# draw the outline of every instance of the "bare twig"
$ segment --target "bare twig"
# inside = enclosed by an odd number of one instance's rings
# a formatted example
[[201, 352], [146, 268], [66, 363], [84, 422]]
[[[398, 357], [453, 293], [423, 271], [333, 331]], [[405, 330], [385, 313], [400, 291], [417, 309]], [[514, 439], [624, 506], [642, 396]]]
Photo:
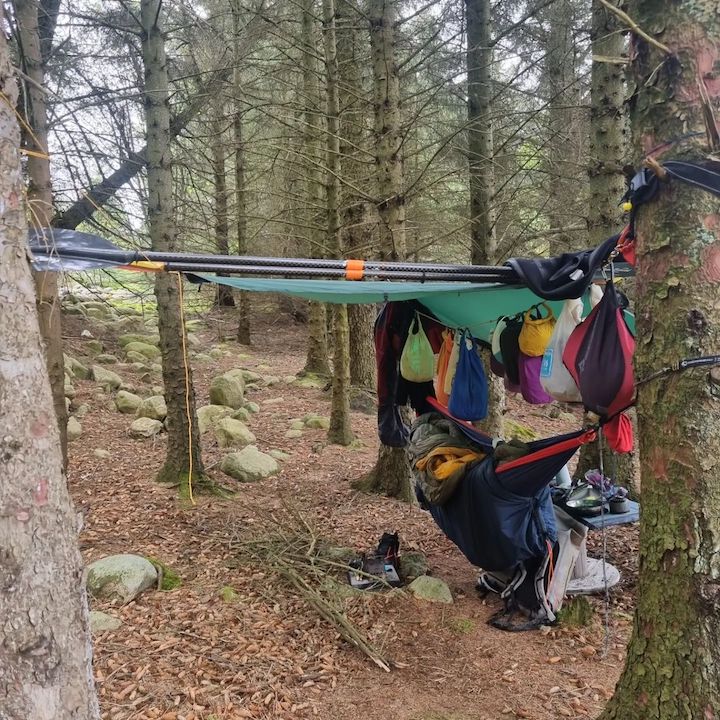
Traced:
[[673, 53], [669, 47], [658, 41], [641, 29], [633, 19], [623, 11], [615, 6], [607, 0], [600, 0], [601, 4], [608, 10], [614, 14], [624, 22], [629, 28], [629, 29], [666, 54], [672, 57]]

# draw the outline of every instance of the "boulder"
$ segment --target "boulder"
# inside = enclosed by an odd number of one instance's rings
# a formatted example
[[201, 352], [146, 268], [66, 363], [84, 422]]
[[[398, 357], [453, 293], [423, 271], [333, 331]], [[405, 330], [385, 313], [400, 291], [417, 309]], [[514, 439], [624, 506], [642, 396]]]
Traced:
[[95, 361], [101, 364], [107, 365], [110, 364], [117, 364], [118, 362], [117, 358], [110, 354], [100, 354], [96, 356]]
[[148, 358], [144, 355], [138, 352], [134, 351], [130, 351], [126, 353], [126, 358], [127, 362], [132, 363], [138, 363], [143, 364], [144, 368], [148, 362]]
[[107, 556], [88, 565], [86, 582], [88, 591], [93, 597], [106, 599], [123, 604], [130, 602], [142, 592], [157, 584], [157, 572], [152, 563], [143, 557], [130, 554]]
[[196, 348], [202, 345], [201, 339], [195, 334], [191, 332], [188, 332], [186, 337], [188, 346], [191, 348]]
[[65, 371], [69, 374], [71, 378], [86, 379], [90, 379], [90, 370], [83, 364], [76, 359], [64, 353], [64, 361]]
[[300, 439], [303, 435], [303, 431], [299, 429], [291, 429], [286, 432], [284, 436], [287, 439]]
[[221, 405], [211, 405], [199, 407], [197, 413], [199, 430], [201, 434], [208, 431], [222, 418], [227, 417], [232, 415], [234, 411], [232, 408]]
[[133, 333], [119, 335], [118, 342], [122, 347], [126, 347], [129, 343], [136, 342], [155, 345], [159, 344], [159, 336], [155, 336]]
[[305, 416], [304, 421], [305, 427], [311, 429], [317, 429], [328, 430], [330, 426], [330, 421], [328, 417], [319, 416], [314, 414], [309, 415]]
[[[127, 365], [129, 371], [136, 373], [145, 373], [148, 371], [148, 367], [143, 362], [139, 361], [132, 361]], [[144, 382], [150, 381], [142, 378], [139, 379]]]
[[241, 448], [256, 442], [256, 437], [240, 420], [229, 417], [224, 417], [217, 421], [215, 425], [215, 431], [219, 447], [224, 448]]
[[414, 579], [427, 574], [428, 568], [427, 559], [423, 553], [417, 552], [403, 552], [400, 558], [400, 567], [403, 578], [407, 580]]
[[297, 387], [309, 389], [324, 389], [327, 385], [330, 379], [325, 376], [316, 375], [312, 373], [309, 373], [301, 377], [295, 378], [292, 384]]
[[80, 437], [82, 433], [82, 427], [78, 420], [73, 416], [69, 416], [66, 428], [67, 436], [68, 441], [72, 442]]
[[124, 348], [126, 355], [131, 352], [138, 353], [148, 359], [153, 360], [160, 357], [160, 351], [158, 347], [145, 342], [134, 341], [125, 345]]
[[199, 353], [199, 352], [192, 355], [193, 360], [200, 363], [210, 363], [214, 361], [213, 357], [211, 355], [204, 353]]
[[445, 582], [440, 579], [426, 575], [420, 575], [408, 586], [408, 590], [417, 598], [425, 601], [449, 604], [453, 603], [452, 595], [449, 588]]
[[77, 407], [74, 413], [75, 417], [82, 418], [89, 412], [90, 408], [88, 404], [83, 403]]
[[243, 406], [244, 398], [244, 382], [242, 377], [241, 377], [226, 374], [213, 378], [210, 385], [209, 394], [211, 403], [217, 405], [221, 405], [237, 409]]
[[91, 632], [96, 633], [110, 631], [114, 631], [118, 629], [122, 626], [122, 621], [118, 618], [112, 616], [102, 612], [92, 610], [89, 614]]
[[263, 401], [263, 405], [269, 406], [280, 405], [286, 402], [286, 398], [282, 397], [270, 398]]
[[249, 411], [243, 407], [236, 410], [233, 413], [231, 417], [244, 423], [247, 423], [250, 419], [251, 415]]
[[300, 419], [293, 419], [290, 423], [289, 430], [300, 430], [304, 429], [305, 425], [304, 420]]
[[244, 402], [243, 408], [252, 414], [258, 413], [260, 411], [260, 407], [257, 403], [250, 401]]
[[250, 370], [242, 369], [238, 371], [229, 371], [232, 372], [239, 372], [243, 378], [244, 382], [250, 384], [254, 384], [261, 383], [263, 380], [262, 376], [259, 374]]
[[281, 381], [279, 377], [275, 376], [265, 376], [262, 383], [268, 387], [279, 384]]
[[222, 358], [225, 352], [220, 348], [215, 347], [208, 350], [208, 354], [212, 359], [217, 360]]
[[141, 403], [136, 411], [137, 418], [149, 418], [156, 420], [163, 421], [167, 415], [167, 409], [164, 397], [161, 395], [155, 395], [141, 401]]
[[242, 482], [252, 482], [272, 476], [279, 472], [279, 465], [273, 457], [259, 451], [255, 445], [249, 445], [239, 452], [230, 454], [224, 457], [220, 465], [221, 471], [233, 478]]
[[69, 378], [66, 374], [64, 380], [64, 393], [65, 397], [72, 400], [76, 395], [76, 391]]
[[275, 459], [281, 462], [285, 462], [291, 458], [290, 454], [280, 450], [271, 450], [268, 454]]
[[98, 307], [85, 307], [85, 315], [89, 318], [97, 320], [105, 320], [112, 316], [109, 310], [105, 308], [102, 309]]
[[139, 396], [121, 389], [115, 397], [115, 404], [118, 411], [125, 414], [134, 414], [140, 406], [143, 401]]
[[130, 427], [129, 433], [132, 438], [148, 438], [153, 437], [161, 432], [163, 428], [163, 423], [156, 419], [145, 417], [140, 417], [133, 421]]
[[94, 339], [85, 342], [85, 347], [90, 351], [96, 353], [102, 353], [104, 349], [103, 343], [101, 341]]
[[111, 455], [109, 451], [101, 448], [97, 448], [93, 450], [94, 457], [104, 460], [109, 459]]
[[117, 390], [122, 384], [122, 378], [116, 373], [100, 365], [92, 365], [92, 374], [93, 378], [103, 389], [110, 390]]

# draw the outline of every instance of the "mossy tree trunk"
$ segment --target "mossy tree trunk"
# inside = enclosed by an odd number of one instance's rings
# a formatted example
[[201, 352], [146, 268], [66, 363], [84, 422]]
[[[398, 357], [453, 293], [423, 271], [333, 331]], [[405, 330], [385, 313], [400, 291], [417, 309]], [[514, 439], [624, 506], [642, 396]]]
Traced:
[[[224, 120], [223, 115], [224, 111], [223, 102], [218, 102], [213, 108], [214, 115], [211, 125], [211, 136], [212, 164], [215, 210], [215, 241], [217, 252], [225, 255], [229, 255], [229, 231], [228, 200], [225, 161]], [[216, 304], [220, 307], [234, 307], [233, 291], [229, 286], [218, 284], [216, 292]]]
[[0, 88], [6, 101], [0, 104], [0, 284], [3, 306], [0, 316], [0, 456], [3, 470], [0, 485], [0, 608], [2, 640], [0, 644], [0, 717], [10, 720], [69, 718], [76, 720], [99, 720], [100, 714], [94, 688], [88, 608], [82, 577], [82, 559], [77, 545], [78, 516], [68, 494], [51, 389], [43, 355], [32, 280], [27, 258], [27, 232], [20, 152], [20, 132], [13, 110], [18, 94], [5, 35], [0, 35]]
[[[370, 29], [374, 99], [373, 107], [374, 125], [374, 145], [376, 169], [376, 190], [379, 200], [377, 208], [379, 219], [380, 257], [384, 260], [397, 260], [406, 257], [405, 201], [403, 190], [402, 142], [399, 79], [395, 48], [395, 23], [397, 15], [397, 3], [393, 0], [370, 0], [367, 7]], [[411, 501], [410, 468], [404, 449], [381, 445], [375, 466], [368, 475], [356, 481], [353, 486], [364, 491], [380, 493], [406, 501]]]
[[[204, 471], [201, 456], [192, 373], [182, 348], [187, 346], [187, 334], [181, 318], [181, 275], [173, 273], [157, 273], [155, 281], [164, 391], [167, 408], [167, 451], [164, 464], [158, 475], [157, 481], [180, 485], [181, 493], [187, 492], [189, 479], [198, 480], [203, 478]], [[143, 61], [145, 66], [145, 110], [147, 133], [148, 222], [152, 249], [158, 251], [177, 251], [177, 246], [172, 185], [169, 124], [169, 87], [163, 34], [159, 25], [161, 0], [142, 0], [141, 7]]]
[[[591, 245], [597, 245], [617, 231], [621, 217], [618, 203], [625, 190], [623, 167], [628, 151], [626, 134], [627, 122], [624, 107], [625, 88], [622, 58], [625, 53], [626, 39], [620, 31], [618, 18], [598, 1], [594, 0], [592, 10], [592, 46], [590, 136], [588, 230]], [[604, 472], [622, 484], [634, 485], [637, 479], [638, 463], [637, 450], [620, 456], [605, 445], [603, 449]], [[599, 445], [597, 441], [581, 447], [575, 476], [582, 477], [587, 470], [599, 467]]]
[[[325, 159], [321, 145], [324, 130], [318, 81], [317, 53], [319, 37], [317, 27], [318, 10], [315, 0], [301, 0], [302, 55], [304, 118], [303, 151], [306, 161], [304, 170], [306, 205], [305, 217], [308, 236], [309, 257], [322, 257], [326, 255], [326, 238], [322, 229], [325, 219], [322, 209], [325, 203], [323, 187], [322, 167]], [[308, 342], [304, 372], [330, 376], [327, 328], [328, 320], [325, 304], [310, 301], [308, 315]]]
[[[335, 0], [322, 0], [323, 16], [323, 37], [326, 85], [327, 157], [326, 201], [327, 205], [327, 245], [332, 248], [337, 258], [343, 257], [339, 223], [340, 181], [340, 163], [338, 66], [335, 21]], [[333, 332], [333, 369], [331, 415], [328, 436], [329, 442], [342, 445], [349, 445], [353, 438], [350, 420], [350, 367], [348, 314], [346, 305], [335, 304], [332, 308]]]
[[[709, 720], [720, 717], [720, 566], [717, 549], [720, 545], [720, 392], [719, 373], [696, 370], [673, 375], [642, 385], [639, 390], [638, 419], [641, 457], [642, 501], [638, 602], [624, 671], [602, 720]], [[638, 336], [636, 364], [638, 378], [686, 357], [718, 353], [720, 346], [720, 208], [716, 197], [676, 181], [663, 189], [659, 197], [638, 212], [637, 321]], [[691, 2], [635, 0], [627, 10], [638, 25], [670, 49], [671, 56], [639, 37], [633, 38], [632, 63], [633, 94], [630, 107], [631, 128], [638, 162], [651, 147], [697, 130], [703, 135], [668, 147], [658, 159], [702, 160], [719, 148], [707, 148], [702, 98], [704, 94], [717, 109], [720, 87], [715, 71], [720, 64], [720, 18], [715, 0], [695, 0]]]
[[[491, 32], [491, 8], [489, 0], [465, 0], [467, 36], [467, 51], [466, 56], [468, 91], [467, 111], [468, 117], [468, 159], [470, 202], [471, 263], [481, 265], [493, 265], [497, 259], [497, 249], [495, 219], [493, 208], [494, 184], [494, 152], [492, 114], [492, 100], [493, 96], [492, 79], [493, 55]], [[488, 383], [488, 417], [480, 424], [483, 430], [492, 436], [502, 436], [506, 397], [502, 379], [491, 373], [489, 367], [489, 355], [485, 354], [484, 361]]]
[[[233, 73], [233, 132], [234, 154], [235, 204], [235, 223], [237, 239], [237, 254], [242, 255], [247, 254], [247, 218], [246, 163], [243, 120], [241, 72], [241, 35], [240, 20], [242, 9], [241, 0], [231, 0], [231, 8], [233, 23], [233, 50], [235, 66]], [[237, 341], [242, 345], [251, 345], [250, 310], [251, 306], [250, 293], [246, 291], [239, 291], [237, 304], [238, 314]]]
[[[41, 37], [39, 17], [45, 11], [37, 0], [18, 0], [15, 5], [18, 31], [24, 65], [23, 69], [31, 82], [26, 82], [24, 96], [28, 122], [32, 132], [24, 132], [23, 145], [37, 154], [27, 154], [26, 169], [28, 180], [27, 195], [31, 224], [49, 229], [54, 212], [48, 144], [48, 130], [46, 96], [42, 90], [45, 80], [45, 63], [42, 45], [52, 41], [52, 30], [47, 30], [51, 37]], [[57, 418], [64, 464], [67, 465], [67, 424], [68, 416], [64, 392], [65, 376], [62, 335], [61, 313], [58, 289], [58, 274], [50, 272], [34, 272], [34, 277], [38, 315], [41, 333], [44, 343], [44, 354], [52, 391], [55, 414]], [[47, 243], [52, 243], [52, 233], [48, 232]], [[46, 20], [44, 28], [54, 27], [54, 20], [49, 26]]]

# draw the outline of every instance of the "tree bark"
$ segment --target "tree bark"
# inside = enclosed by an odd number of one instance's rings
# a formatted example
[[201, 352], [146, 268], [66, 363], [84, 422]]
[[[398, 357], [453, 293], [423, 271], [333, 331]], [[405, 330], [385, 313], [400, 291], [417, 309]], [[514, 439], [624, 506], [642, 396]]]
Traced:
[[[215, 240], [217, 252], [225, 255], [229, 255], [229, 237], [228, 204], [225, 164], [225, 145], [223, 135], [223, 110], [222, 103], [218, 103], [214, 109], [216, 115], [212, 123], [212, 131], [210, 140], [212, 147], [212, 163], [215, 203]], [[232, 290], [229, 286], [217, 284], [216, 305], [220, 307], [235, 307]], [[225, 273], [217, 273], [222, 276]]]
[[[198, 481], [203, 478], [204, 472], [200, 451], [200, 437], [198, 429], [192, 373], [185, 354], [187, 335], [181, 316], [181, 302], [182, 278], [180, 274], [157, 273], [155, 282], [165, 398], [168, 412], [166, 420], [168, 435], [166, 458], [157, 481], [180, 485], [182, 494], [188, 493], [190, 481]], [[164, 39], [159, 24], [161, 0], [142, 0], [141, 7], [143, 61], [145, 65], [145, 108], [147, 132], [147, 149], [148, 219], [152, 250], [159, 251], [176, 251], [177, 247], [169, 141], [170, 133], [169, 91]]]
[[[625, 668], [614, 695], [602, 716], [603, 720], [709, 720], [720, 716], [720, 609], [718, 549], [720, 542], [720, 499], [718, 493], [718, 466], [720, 462], [720, 374], [715, 370], [678, 373], [640, 386], [638, 404], [642, 489], [638, 599]], [[636, 369], [639, 378], [683, 358], [717, 353], [720, 342], [720, 214], [716, 197], [680, 182], [671, 182], [655, 201], [639, 209], [637, 221], [637, 332]], [[658, 159], [702, 160], [718, 148], [708, 148], [705, 132], [708, 115], [702, 101], [703, 94], [717, 108], [720, 84], [712, 70], [720, 65], [720, 21], [715, 0], [684, 2], [631, 2], [628, 12], [635, 22], [673, 52], [672, 57], [640, 37], [633, 38], [632, 73], [635, 91], [629, 109], [637, 162], [654, 146], [697, 130], [703, 135], [667, 147]]]
[[[598, 0], [594, 0], [592, 14], [592, 48], [590, 138], [588, 227], [590, 243], [595, 246], [617, 231], [620, 216], [618, 203], [625, 190], [625, 180], [622, 168], [627, 154], [626, 123], [624, 108], [624, 76], [621, 64], [607, 61], [622, 58], [625, 48], [625, 40], [618, 27], [617, 17], [608, 11]], [[607, 474], [614, 475], [618, 482], [635, 486], [638, 467], [637, 451], [619, 456], [604, 444], [603, 449], [603, 462]], [[583, 477], [588, 470], [599, 467], [600, 444], [596, 441], [581, 447], [576, 472], [577, 477]]]
[[[406, 251], [405, 205], [403, 182], [401, 118], [399, 81], [395, 47], [394, 27], [397, 14], [397, 3], [393, 0], [369, 0], [367, 8], [369, 17], [374, 97], [374, 144], [376, 167], [376, 188], [379, 200], [377, 208], [379, 219], [380, 259], [395, 260], [404, 258]], [[376, 492], [408, 502], [412, 501], [411, 476], [409, 464], [403, 448], [392, 448], [381, 444], [375, 466], [368, 475], [354, 482], [352, 486], [367, 492]]]
[[[342, 176], [362, 185], [366, 182], [364, 166], [360, 161], [360, 154], [368, 142], [364, 132], [366, 105], [362, 100], [365, 93], [361, 75], [362, 59], [358, 49], [361, 42], [359, 14], [347, 0], [339, 0], [336, 4], [336, 25], [340, 107], [340, 154], [342, 161]], [[373, 336], [375, 308], [369, 305], [351, 305], [347, 307], [351, 347], [350, 358], [350, 381], [353, 386], [369, 389], [375, 389], [376, 371]], [[345, 184], [342, 189], [341, 219], [343, 247], [350, 257], [356, 257], [359, 248], [368, 248], [372, 246], [371, 208], [365, 199], [360, 197]]]
[[[323, 131], [318, 82], [318, 70], [315, 56], [317, 52], [316, 0], [302, 0], [301, 7], [302, 36], [303, 48], [302, 54], [304, 115], [303, 151], [306, 161], [304, 172], [307, 209], [305, 213], [309, 244], [309, 257], [320, 257], [324, 255], [325, 239], [323, 232], [313, 228], [322, 224], [319, 213], [325, 202], [321, 167], [324, 159], [320, 144]], [[325, 304], [310, 301], [309, 308], [307, 355], [304, 372], [330, 376], [331, 372], [328, 359], [327, 314]]]
[[[327, 120], [327, 169], [326, 192], [327, 214], [327, 246], [333, 249], [336, 258], [342, 257], [339, 221], [340, 183], [340, 163], [338, 69], [334, 0], [323, 0], [323, 36], [326, 74]], [[353, 439], [350, 418], [350, 368], [348, 314], [346, 305], [334, 304], [333, 309], [333, 370], [331, 411], [328, 438], [329, 442], [347, 446]]]
[[[492, 71], [493, 58], [491, 34], [491, 9], [489, 0], [465, 0], [467, 36], [468, 120], [468, 158], [470, 197], [471, 263], [490, 266], [496, 262], [497, 247], [493, 206], [494, 184], [494, 157], [492, 114]], [[480, 424], [483, 430], [493, 436], [502, 436], [506, 397], [503, 380], [490, 372], [489, 355], [484, 352], [483, 359], [488, 381], [488, 417]]]
[[0, 490], [0, 619], [2, 641], [0, 645], [0, 716], [7, 720], [53, 720], [61, 718], [96, 720], [100, 717], [93, 681], [88, 610], [82, 576], [82, 562], [77, 543], [79, 521], [67, 492], [59, 435], [49, 380], [44, 362], [31, 275], [27, 260], [25, 207], [19, 149], [20, 135], [13, 109], [17, 96], [5, 34], [0, 35], [0, 87], [8, 102], [0, 104], [0, 293], [4, 307], [0, 315], [0, 452], [3, 474]]
[[[43, 92], [45, 70], [43, 58], [43, 46], [39, 22], [40, 7], [37, 0], [18, 0], [16, 4], [17, 24], [25, 72], [32, 81], [25, 84], [25, 96], [28, 124], [33, 131], [24, 133], [23, 144], [26, 148], [41, 155], [28, 154], [26, 164], [28, 181], [27, 196], [32, 224], [38, 227], [49, 227], [53, 211], [53, 201], [49, 160], [46, 98]], [[44, 354], [53, 395], [53, 404], [59, 428], [63, 462], [67, 466], [67, 427], [68, 415], [64, 391], [64, 363], [62, 337], [61, 313], [58, 290], [58, 273], [37, 272], [33, 274], [35, 284], [37, 308], [41, 332], [44, 342]], [[48, 243], [52, 244], [52, 238], [48, 235]], [[43, 20], [48, 19], [43, 11]]]
[[[235, 66], [233, 77], [233, 114], [234, 164], [236, 211], [237, 251], [240, 256], [248, 253], [247, 240], [247, 197], [245, 177], [245, 147], [243, 137], [242, 91], [241, 74], [240, 24], [241, 0], [231, 0], [231, 8], [233, 19], [233, 50]], [[246, 291], [240, 291], [237, 304], [238, 314], [237, 340], [239, 344], [249, 346], [251, 342], [250, 310], [251, 306], [250, 294]]]

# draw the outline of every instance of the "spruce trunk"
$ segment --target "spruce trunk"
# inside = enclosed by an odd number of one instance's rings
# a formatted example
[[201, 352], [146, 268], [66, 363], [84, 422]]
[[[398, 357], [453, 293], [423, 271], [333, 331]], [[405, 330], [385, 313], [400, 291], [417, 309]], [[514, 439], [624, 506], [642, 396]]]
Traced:
[[[697, 370], [671, 375], [639, 386], [638, 412], [642, 487], [638, 600], [625, 668], [614, 695], [602, 716], [603, 720], [709, 720], [720, 717], [720, 566], [717, 549], [720, 545], [720, 500], [718, 472], [720, 461], [720, 373]], [[636, 370], [640, 379], [683, 358], [717, 353], [720, 346], [720, 208], [717, 198], [697, 188], [674, 181], [662, 189], [658, 198], [638, 211], [637, 330]], [[627, 13], [645, 30], [670, 49], [672, 56], [636, 36], [631, 53], [634, 88], [630, 117], [637, 162], [652, 148], [674, 138], [686, 137], [661, 151], [657, 159], [702, 160], [719, 148], [707, 146], [705, 129], [712, 112], [702, 102], [703, 95], [717, 109], [720, 88], [715, 70], [720, 64], [720, 18], [715, 0], [631, 3]], [[699, 137], [687, 138], [694, 131], [702, 133]]]
[[[26, 73], [32, 82], [26, 82], [25, 91], [28, 113], [28, 123], [33, 132], [24, 132], [23, 144], [34, 153], [27, 156], [26, 169], [28, 180], [27, 196], [31, 225], [49, 229], [53, 215], [53, 201], [49, 158], [46, 96], [42, 90], [45, 79], [38, 19], [39, 3], [34, 0], [18, 0], [16, 4], [17, 24]], [[33, 272], [41, 336], [44, 342], [44, 356], [52, 390], [54, 409], [59, 428], [63, 462], [67, 467], [67, 425], [68, 415], [64, 393], [65, 379], [60, 302], [58, 290], [58, 274], [49, 272]]]
[[17, 87], [12, 71], [5, 35], [0, 36], [0, 86], [7, 101], [0, 104], [0, 284], [4, 306], [0, 316], [0, 453], [3, 475], [0, 487], [0, 616], [3, 630], [0, 645], [0, 716], [5, 720], [97, 720], [100, 715], [94, 689], [88, 609], [82, 575], [82, 562], [77, 543], [79, 520], [67, 491], [60, 440], [43, 353], [31, 275], [27, 259], [25, 206], [19, 149], [20, 135], [13, 108], [17, 99]]
[[[229, 255], [229, 232], [227, 187], [225, 165], [225, 149], [223, 135], [223, 107], [220, 103], [214, 110], [216, 116], [212, 124], [212, 132], [210, 140], [212, 148], [212, 162], [215, 200], [215, 240], [217, 252], [224, 255]], [[220, 307], [235, 307], [232, 288], [218, 283], [217, 287], [216, 304]], [[225, 273], [216, 273], [221, 276]]]
[[[189, 481], [202, 479], [204, 472], [200, 451], [200, 437], [198, 429], [192, 373], [186, 354], [187, 334], [182, 319], [182, 275], [174, 273], [158, 273], [155, 280], [163, 380], [167, 412], [167, 450], [165, 462], [158, 476], [157, 481], [180, 485], [182, 494], [188, 493]], [[169, 92], [164, 40], [159, 24], [161, 0], [143, 0], [141, 6], [143, 59], [145, 66], [145, 103], [147, 134], [148, 218], [152, 250], [174, 252], [177, 248], [169, 139]]]

